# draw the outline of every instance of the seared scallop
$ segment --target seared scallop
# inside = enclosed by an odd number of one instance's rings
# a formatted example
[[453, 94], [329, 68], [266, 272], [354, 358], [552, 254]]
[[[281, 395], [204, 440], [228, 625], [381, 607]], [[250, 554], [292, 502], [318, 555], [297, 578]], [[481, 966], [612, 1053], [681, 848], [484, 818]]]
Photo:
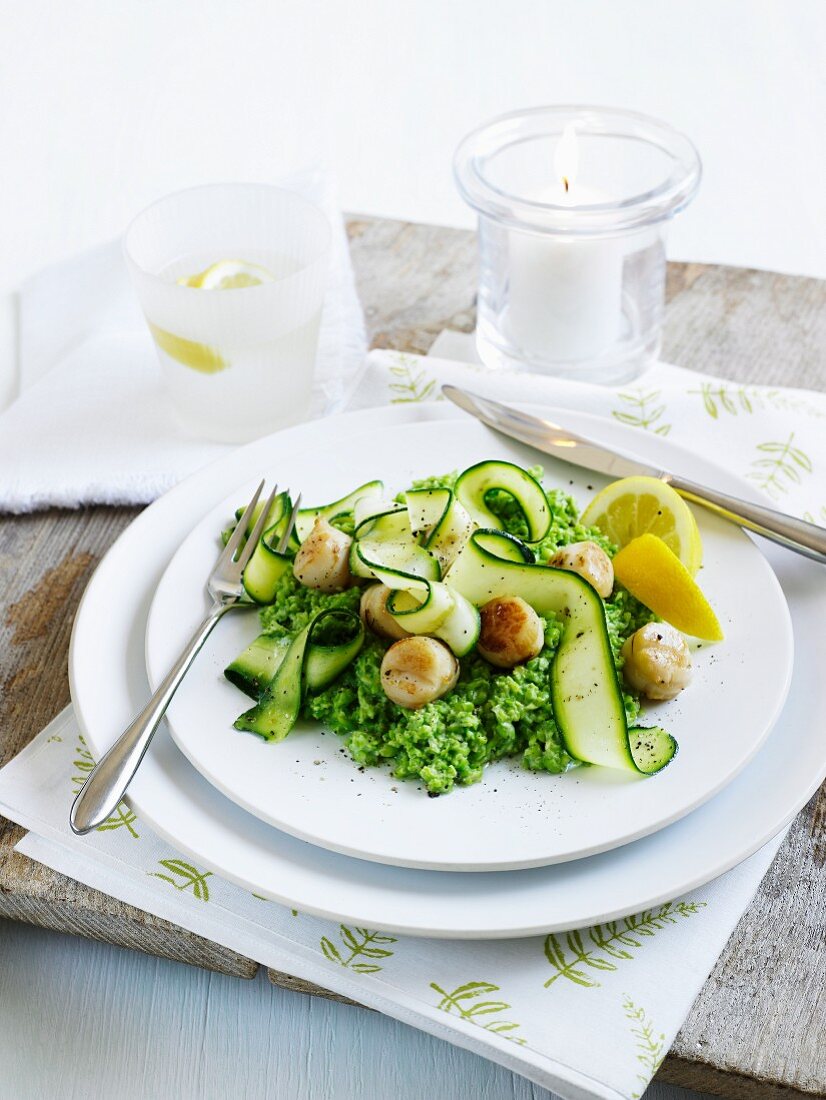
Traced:
[[362, 593], [360, 603], [360, 615], [365, 627], [380, 637], [394, 640], [407, 637], [408, 633], [390, 613], [387, 609], [387, 600], [393, 591], [385, 584], [370, 584]]
[[680, 632], [666, 623], [652, 622], [638, 629], [623, 645], [621, 653], [624, 658], [623, 673], [628, 684], [635, 690], [653, 700], [670, 700], [677, 696], [691, 680], [691, 661], [689, 648]]
[[459, 662], [449, 648], [442, 642], [430, 637], [412, 635], [395, 642], [386, 652], [381, 665], [381, 682], [385, 693], [390, 700], [400, 706], [410, 709], [417, 709], [441, 697], [455, 686], [459, 675]]
[[480, 609], [481, 629], [477, 647], [480, 654], [490, 663], [503, 668], [510, 668], [523, 663], [538, 655], [544, 646], [544, 630], [542, 620], [525, 600], [516, 596], [494, 598]]
[[614, 572], [611, 560], [607, 553], [593, 541], [588, 540], [568, 545], [561, 548], [548, 560], [547, 565], [577, 573], [592, 585], [601, 597], [608, 598], [612, 593], [614, 582]]
[[349, 567], [349, 558], [352, 541], [350, 537], [331, 525], [320, 515], [315, 521], [314, 526], [297, 551], [293, 567], [294, 576], [304, 585], [327, 593], [339, 591], [349, 586], [352, 580]]

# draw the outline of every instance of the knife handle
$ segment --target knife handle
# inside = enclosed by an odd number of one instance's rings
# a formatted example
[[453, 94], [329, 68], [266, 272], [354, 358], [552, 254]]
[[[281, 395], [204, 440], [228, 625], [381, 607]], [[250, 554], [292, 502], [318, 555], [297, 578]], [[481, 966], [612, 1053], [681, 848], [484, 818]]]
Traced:
[[767, 507], [744, 500], [672, 475], [667, 475], [663, 477], [682, 497], [740, 525], [744, 528], [826, 565], [826, 529]]

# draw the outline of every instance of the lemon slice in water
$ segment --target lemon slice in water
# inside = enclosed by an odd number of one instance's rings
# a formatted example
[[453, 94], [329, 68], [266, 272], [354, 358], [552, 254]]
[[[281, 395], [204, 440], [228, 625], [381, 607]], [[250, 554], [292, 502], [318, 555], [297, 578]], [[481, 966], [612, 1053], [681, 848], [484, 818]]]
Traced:
[[170, 357], [185, 366], [204, 374], [215, 374], [227, 368], [228, 363], [216, 350], [204, 344], [189, 340], [164, 330], [149, 322], [149, 327], [158, 347]]
[[702, 541], [693, 513], [684, 500], [666, 483], [656, 478], [643, 476], [633, 476], [613, 482], [595, 496], [582, 514], [582, 522], [588, 526], [595, 526], [621, 548], [641, 535], [650, 534], [660, 538], [693, 576], [702, 565]]
[[241, 260], [220, 260], [203, 271], [190, 276], [183, 276], [177, 280], [180, 285], [205, 289], [217, 289], [222, 290], [250, 287], [272, 282], [276, 279], [270, 271], [259, 265]]

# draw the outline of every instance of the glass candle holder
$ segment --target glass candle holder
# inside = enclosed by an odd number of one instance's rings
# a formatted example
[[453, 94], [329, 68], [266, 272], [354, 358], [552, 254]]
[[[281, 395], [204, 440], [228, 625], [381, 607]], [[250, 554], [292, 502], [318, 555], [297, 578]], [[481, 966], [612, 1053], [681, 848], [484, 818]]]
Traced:
[[695, 196], [701, 176], [700, 158], [690, 140], [666, 124], [638, 113], [599, 107], [559, 106], [524, 110], [499, 117], [470, 133], [458, 147], [454, 160], [455, 178], [462, 197], [478, 212], [480, 271], [476, 340], [481, 359], [487, 366], [525, 370], [601, 383], [624, 382], [640, 374], [659, 353], [665, 294], [665, 244], [669, 220]]
[[[149, 324], [172, 403], [181, 421], [193, 434], [227, 442], [244, 442], [305, 419], [310, 409], [315, 362], [331, 241], [331, 227], [324, 213], [302, 196], [275, 186], [251, 184], [223, 184], [198, 187], [164, 197], [137, 216], [125, 232], [124, 251], [140, 304]], [[196, 285], [212, 267], [231, 274], [222, 286]], [[243, 272], [232, 277], [233, 267]]]

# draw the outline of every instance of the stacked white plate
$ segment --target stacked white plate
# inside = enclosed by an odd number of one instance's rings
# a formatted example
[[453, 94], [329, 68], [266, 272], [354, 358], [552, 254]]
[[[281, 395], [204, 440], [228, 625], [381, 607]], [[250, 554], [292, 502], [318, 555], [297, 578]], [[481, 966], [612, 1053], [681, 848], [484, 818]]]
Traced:
[[[826, 681], [817, 665], [820, 625], [826, 617], [826, 586], [822, 567], [748, 538], [738, 529], [697, 509], [705, 550], [702, 583], [722, 620], [726, 642], [694, 649], [694, 683], [678, 700], [649, 709], [643, 719], [665, 725], [681, 744], [670, 768], [650, 779], [635, 779], [600, 768], [578, 769], [564, 776], [529, 773], [515, 761], [494, 763], [479, 784], [430, 800], [415, 783], [395, 781], [388, 769], [357, 769], [335, 735], [306, 724], [275, 746], [231, 727], [245, 700], [222, 676], [223, 667], [259, 632], [254, 611], [234, 611], [219, 625], [181, 687], [129, 793], [133, 807], [159, 834], [202, 866], [255, 892], [294, 908], [355, 924], [415, 935], [470, 938], [518, 937], [605, 921], [678, 896], [723, 873], [759, 848], [793, 817], [826, 775], [826, 746], [815, 736], [810, 716], [826, 711]], [[204, 581], [217, 555], [217, 534], [261, 477], [302, 492], [308, 504], [334, 499], [360, 483], [380, 476], [395, 492], [417, 476], [459, 468], [489, 457], [545, 466], [547, 482], [572, 492], [583, 505], [605, 480], [551, 459], [491, 432], [454, 409], [435, 405], [374, 410], [313, 422], [250, 444], [193, 476], [142, 513], [102, 561], [80, 605], [72, 641], [70, 675], [75, 712], [95, 754], [106, 750], [156, 685], [206, 610]], [[585, 434], [741, 496], [754, 496], [751, 488], [719, 467], [658, 438], [579, 414], [542, 410]]]

